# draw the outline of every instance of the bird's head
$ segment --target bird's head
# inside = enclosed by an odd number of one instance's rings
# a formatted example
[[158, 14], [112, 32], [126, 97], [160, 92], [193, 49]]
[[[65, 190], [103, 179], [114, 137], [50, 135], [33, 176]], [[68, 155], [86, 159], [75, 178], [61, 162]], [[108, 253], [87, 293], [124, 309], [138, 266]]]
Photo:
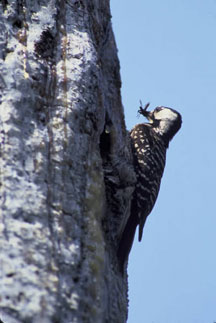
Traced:
[[182, 120], [180, 113], [179, 114], [176, 110], [166, 107], [162, 107], [164, 106], [157, 107], [152, 111], [147, 111], [147, 109], [149, 105], [149, 102], [144, 108], [141, 106], [138, 112], [147, 118], [152, 128], [157, 134], [161, 136], [166, 140], [168, 145], [169, 142], [174, 136], [177, 133], [181, 126]]

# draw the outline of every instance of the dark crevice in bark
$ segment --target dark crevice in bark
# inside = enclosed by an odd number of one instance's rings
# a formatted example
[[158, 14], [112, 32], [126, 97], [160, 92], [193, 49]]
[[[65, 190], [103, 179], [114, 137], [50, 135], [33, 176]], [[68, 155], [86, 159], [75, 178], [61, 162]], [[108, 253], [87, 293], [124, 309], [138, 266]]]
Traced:
[[2, 5], [4, 10], [7, 8], [8, 2], [7, 0], [1, 0]]
[[109, 156], [111, 152], [111, 147], [112, 143], [111, 134], [110, 130], [111, 130], [112, 123], [109, 119], [106, 113], [105, 124], [104, 129], [100, 137], [100, 151], [103, 162], [107, 162], [105, 161], [109, 159]]

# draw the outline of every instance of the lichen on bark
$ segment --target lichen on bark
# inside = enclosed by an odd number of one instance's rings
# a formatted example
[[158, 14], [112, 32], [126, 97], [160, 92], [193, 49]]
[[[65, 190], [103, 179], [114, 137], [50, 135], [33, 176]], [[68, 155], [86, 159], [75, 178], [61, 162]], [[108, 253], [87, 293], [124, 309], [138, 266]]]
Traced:
[[0, 248], [1, 252], [0, 271], [0, 318], [18, 322], [125, 322], [127, 315], [127, 276], [119, 272], [116, 252], [121, 226], [128, 214], [134, 181], [134, 175], [131, 165], [131, 158], [120, 95], [120, 85], [119, 64], [115, 42], [112, 30], [109, 0], [49, 1], [0, 1], [0, 178], [1, 183], [0, 194]]

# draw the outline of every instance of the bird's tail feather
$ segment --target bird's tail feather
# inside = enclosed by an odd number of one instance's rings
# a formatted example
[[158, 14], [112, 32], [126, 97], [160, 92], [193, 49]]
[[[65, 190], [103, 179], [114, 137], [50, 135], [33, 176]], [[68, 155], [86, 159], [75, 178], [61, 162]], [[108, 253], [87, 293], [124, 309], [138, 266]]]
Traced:
[[135, 234], [136, 228], [138, 224], [139, 223], [137, 214], [136, 209], [137, 208], [132, 205], [135, 203], [135, 199], [133, 199], [131, 207], [131, 211], [132, 209], [134, 211], [131, 213], [129, 218], [122, 235], [119, 245], [117, 253], [118, 261], [119, 261], [120, 269], [123, 273], [125, 263], [128, 259], [129, 254], [131, 250]]

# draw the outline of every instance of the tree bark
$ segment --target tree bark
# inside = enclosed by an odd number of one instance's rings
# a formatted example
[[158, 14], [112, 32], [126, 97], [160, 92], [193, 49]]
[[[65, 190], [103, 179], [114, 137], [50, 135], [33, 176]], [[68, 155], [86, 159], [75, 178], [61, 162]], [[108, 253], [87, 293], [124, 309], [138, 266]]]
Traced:
[[20, 0], [8, 1], [0, 1], [0, 154], [0, 198], [0, 318], [4, 323], [21, 322], [59, 322], [63, 323], [78, 322], [125, 322], [127, 317], [127, 279], [126, 268], [121, 272], [116, 254], [121, 233], [129, 214], [131, 196], [135, 180], [120, 94], [121, 85], [116, 45], [112, 30], [109, 0], [49, 0], [43, 1]]

